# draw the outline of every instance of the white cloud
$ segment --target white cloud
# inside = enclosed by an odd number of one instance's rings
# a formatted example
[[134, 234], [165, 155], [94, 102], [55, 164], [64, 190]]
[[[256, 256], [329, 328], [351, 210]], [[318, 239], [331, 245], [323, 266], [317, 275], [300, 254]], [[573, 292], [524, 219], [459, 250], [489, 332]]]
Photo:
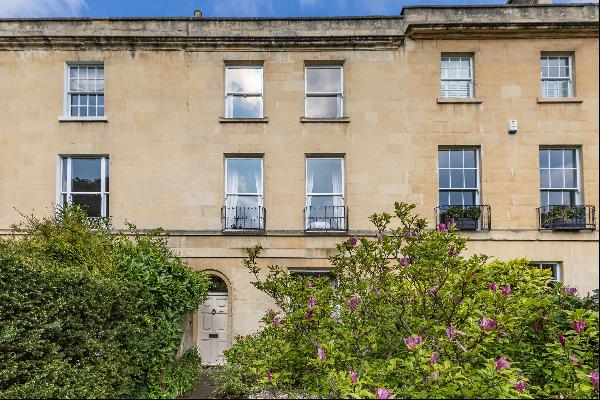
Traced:
[[82, 10], [87, 7], [86, 0], [0, 0], [0, 18], [27, 18], [50, 17], [75, 17], [79, 16]]

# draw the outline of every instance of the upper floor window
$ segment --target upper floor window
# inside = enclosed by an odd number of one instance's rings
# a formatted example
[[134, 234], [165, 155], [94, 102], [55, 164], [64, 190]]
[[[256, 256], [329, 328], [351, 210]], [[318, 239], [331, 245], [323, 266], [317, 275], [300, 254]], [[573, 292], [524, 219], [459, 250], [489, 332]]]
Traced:
[[542, 98], [556, 98], [573, 97], [572, 71], [572, 55], [542, 55], [541, 61]]
[[344, 196], [344, 181], [343, 158], [336, 157], [334, 158], [306, 158], [306, 208], [305, 213], [307, 230], [346, 230], [346, 210]]
[[225, 118], [263, 118], [263, 66], [227, 66], [225, 70], [226, 89], [225, 92]]
[[441, 60], [441, 98], [469, 98], [474, 97], [473, 82], [473, 55], [442, 55]]
[[343, 66], [309, 66], [305, 67], [305, 116], [309, 118], [336, 118], [343, 117]]
[[470, 206], [479, 204], [479, 169], [478, 152], [476, 148], [451, 148], [447, 149], [439, 149], [438, 153], [439, 183], [439, 206]]
[[108, 157], [61, 157], [61, 187], [59, 199], [59, 205], [71, 204], [78, 205], [87, 211], [89, 218], [107, 217], [109, 214], [109, 161]]
[[539, 154], [541, 207], [561, 205], [573, 206], [578, 204], [580, 200], [578, 148], [541, 148]]
[[264, 229], [263, 188], [263, 158], [226, 158], [225, 204], [223, 216], [224, 220], [224, 229]]
[[105, 114], [104, 91], [104, 67], [101, 63], [96, 65], [90, 64], [67, 64], [66, 103], [66, 115], [79, 118], [98, 117], [103, 117]]

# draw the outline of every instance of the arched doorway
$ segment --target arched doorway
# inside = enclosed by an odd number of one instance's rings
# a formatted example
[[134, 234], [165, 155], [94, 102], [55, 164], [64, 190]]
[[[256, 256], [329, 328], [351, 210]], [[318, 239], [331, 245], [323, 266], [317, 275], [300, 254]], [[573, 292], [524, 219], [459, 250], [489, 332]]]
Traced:
[[223, 352], [230, 346], [229, 331], [229, 308], [228, 287], [226, 282], [221, 276], [208, 272], [207, 274], [211, 281], [208, 295], [206, 300], [200, 307], [198, 315], [198, 347], [200, 351], [203, 363], [207, 365], [218, 365], [224, 363]]

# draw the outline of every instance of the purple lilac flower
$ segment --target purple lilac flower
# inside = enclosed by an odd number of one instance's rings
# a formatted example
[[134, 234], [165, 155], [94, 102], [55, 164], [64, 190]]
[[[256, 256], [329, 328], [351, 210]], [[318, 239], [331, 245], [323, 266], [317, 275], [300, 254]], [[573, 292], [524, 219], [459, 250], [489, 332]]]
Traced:
[[568, 287], [564, 289], [564, 293], [567, 295], [575, 295], [577, 291], [577, 288]]
[[591, 382], [595, 389], [598, 389], [599, 385], [599, 381], [600, 377], [599, 375], [599, 371], [591, 371], [587, 376], [589, 377]]
[[357, 374], [354, 370], [350, 370], [349, 372], [352, 384], [354, 384], [356, 383], [358, 379], [358, 375]]
[[443, 223], [440, 223], [438, 226], [438, 230], [441, 232], [448, 232], [450, 223], [447, 225]]
[[323, 361], [325, 358], [325, 354], [323, 350], [319, 347], [317, 349], [317, 354], [320, 361]]
[[406, 340], [405, 338], [405, 343], [409, 350], [412, 350], [416, 348], [417, 346], [418, 345], [423, 342], [423, 340], [422, 336], [415, 337], [411, 335]]
[[299, 328], [298, 324], [294, 324], [294, 327], [293, 328], [296, 333], [299, 329]]
[[448, 255], [452, 257], [456, 256], [458, 254], [454, 248], [455, 247], [451, 247], [448, 251]]
[[572, 326], [575, 331], [579, 334], [581, 334], [585, 328], [586, 324], [584, 320], [582, 319], [579, 321], [572, 321]]
[[355, 247], [357, 243], [358, 239], [356, 235], [355, 237], [354, 235], [349, 238], [349, 244], [353, 247]]
[[395, 395], [396, 394], [392, 395], [390, 390], [381, 388], [379, 388], [376, 393], [377, 395], [377, 399], [393, 399], [397, 396]]
[[520, 393], [522, 393], [528, 385], [527, 383], [523, 381], [518, 381], [514, 386], [515, 390]]
[[570, 358], [571, 362], [575, 363], [573, 364], [578, 364], [578, 360], [576, 356], [575, 355], [571, 355]]
[[273, 376], [272, 371], [269, 371], [268, 374], [268, 378], [269, 382], [271, 382], [273, 378]]
[[501, 288], [501, 292], [502, 296], [506, 297], [510, 296], [510, 295], [512, 291], [510, 285], [506, 285], [508, 286], [504, 286]]
[[566, 339], [564, 335], [559, 335], [558, 338], [561, 345], [562, 346], [564, 347], [566, 343]]
[[446, 328], [446, 334], [449, 340], [453, 340], [454, 335], [455, 331], [453, 327], [451, 326], [450, 326]]
[[406, 268], [410, 266], [410, 263], [408, 259], [409, 258], [403, 257], [402, 258], [400, 261], [400, 265], [401, 265]]
[[497, 320], [495, 319], [488, 319], [487, 317], [483, 317], [480, 323], [480, 327], [487, 332], [491, 331], [493, 329], [497, 326]]
[[488, 287], [491, 291], [495, 293], [497, 290], [497, 284], [495, 282], [491, 282], [488, 286]]
[[316, 300], [312, 295], [309, 299], [309, 306], [310, 308], [314, 308], [316, 304]]
[[281, 323], [282, 319], [282, 317], [275, 317], [272, 322], [274, 323], [272, 324], [276, 327]]
[[434, 365], [437, 361], [437, 352], [433, 352], [431, 356], [430, 355], [429, 363], [430, 365]]
[[307, 283], [308, 288], [309, 287], [313, 287], [314, 285], [313, 281], [309, 280]]
[[353, 296], [349, 301], [349, 306], [350, 310], [355, 310], [357, 306], [359, 301], [357, 297]]
[[310, 321], [312, 318], [314, 310], [313, 309], [309, 309], [307, 312], [306, 317], [306, 319]]
[[509, 367], [513, 363], [508, 362], [506, 358], [504, 357], [500, 357], [496, 362], [495, 364], [497, 369], [500, 370], [504, 368]]

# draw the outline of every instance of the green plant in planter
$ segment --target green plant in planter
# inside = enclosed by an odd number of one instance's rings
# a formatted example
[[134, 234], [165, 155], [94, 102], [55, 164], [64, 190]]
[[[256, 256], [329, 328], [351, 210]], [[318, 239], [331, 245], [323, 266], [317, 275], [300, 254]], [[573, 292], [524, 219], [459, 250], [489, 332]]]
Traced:
[[585, 206], [573, 206], [570, 208], [571, 214], [571, 218], [578, 219], [584, 219], [586, 215], [586, 213]]
[[476, 206], [470, 206], [466, 207], [458, 206], [450, 206], [446, 211], [447, 218], [456, 219], [462, 219], [466, 218], [471, 219], [479, 219], [481, 215], [481, 211], [480, 207]]

